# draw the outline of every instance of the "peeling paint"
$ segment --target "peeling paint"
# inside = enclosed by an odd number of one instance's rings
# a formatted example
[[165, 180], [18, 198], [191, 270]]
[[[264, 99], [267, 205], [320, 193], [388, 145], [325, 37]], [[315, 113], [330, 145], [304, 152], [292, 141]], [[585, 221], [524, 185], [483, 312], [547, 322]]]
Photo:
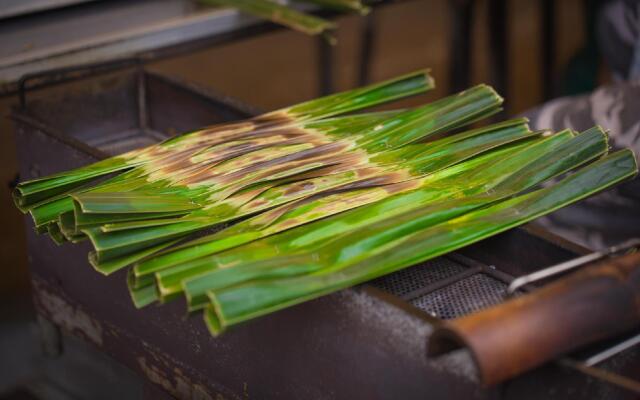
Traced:
[[137, 357], [138, 365], [147, 378], [152, 382], [160, 386], [174, 397], [180, 400], [225, 400], [224, 396], [218, 393], [215, 397], [206, 390], [205, 386], [198, 383], [194, 383], [177, 368], [173, 368], [173, 374], [169, 375], [166, 370], [150, 362], [144, 357]]
[[55, 324], [63, 329], [72, 333], [80, 333], [98, 346], [102, 346], [103, 342], [103, 329], [101, 324], [92, 318], [85, 312], [78, 307], [72, 305], [60, 296], [54, 294], [47, 290], [44, 284], [34, 280], [34, 295], [37, 305], [42, 308], [48, 318]]

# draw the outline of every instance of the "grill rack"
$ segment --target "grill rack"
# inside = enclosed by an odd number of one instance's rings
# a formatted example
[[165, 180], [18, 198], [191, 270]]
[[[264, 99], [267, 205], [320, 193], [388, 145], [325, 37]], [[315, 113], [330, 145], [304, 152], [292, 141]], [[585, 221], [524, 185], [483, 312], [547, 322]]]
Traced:
[[[460, 254], [454, 253], [372, 280], [368, 284], [393, 295], [436, 318], [446, 320], [458, 318], [501, 303], [511, 297], [516, 297], [524, 293], [535, 289], [535, 282], [557, 278], [570, 271], [582, 267], [598, 260], [640, 247], [640, 239], [635, 238], [610, 248], [584, 255], [516, 278], [489, 266], [477, 262]], [[640, 344], [640, 333], [634, 332], [609, 341], [604, 345], [578, 355], [564, 357], [556, 361], [558, 365], [574, 369], [580, 372], [640, 395], [640, 381], [596, 366]]]
[[499, 303], [504, 300], [508, 284], [512, 278], [496, 269], [477, 262], [459, 254], [454, 253], [379, 278], [368, 283], [373, 286], [392, 294], [435, 317], [441, 319], [450, 319], [457, 318]]

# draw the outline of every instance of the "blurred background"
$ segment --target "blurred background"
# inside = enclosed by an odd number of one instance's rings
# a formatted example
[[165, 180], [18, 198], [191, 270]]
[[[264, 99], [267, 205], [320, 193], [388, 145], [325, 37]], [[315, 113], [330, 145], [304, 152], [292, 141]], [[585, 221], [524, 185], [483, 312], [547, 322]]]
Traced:
[[[506, 99], [506, 114], [515, 115], [544, 102], [546, 95], [555, 96], [591, 91], [597, 84], [611, 79], [605, 64], [598, 58], [588, 59], [584, 54], [597, 53], [597, 43], [588, 41], [588, 17], [598, 2], [578, 0], [551, 1], [555, 15], [553, 42], [555, 49], [552, 55], [543, 51], [545, 20], [543, 0], [513, 0], [507, 2], [505, 20], [508, 37], [506, 87], [500, 92]], [[149, 70], [170, 74], [234, 97], [262, 110], [271, 110], [318, 96], [322, 90], [318, 71], [320, 54], [318, 39], [285, 29], [280, 30], [164, 60], [148, 63]], [[381, 6], [372, 12], [375, 34], [371, 49], [371, 62], [369, 66], [369, 81], [377, 81], [422, 68], [430, 68], [436, 80], [436, 89], [426, 96], [437, 98], [454, 91], [451, 87], [452, 73], [461, 66], [452, 65], [452, 21], [456, 12], [465, 13], [463, 1], [436, 0], [399, 1]], [[5, 266], [0, 284], [2, 296], [20, 296], [28, 290], [25, 243], [23, 237], [23, 216], [14, 208], [10, 194], [10, 185], [16, 179], [17, 164], [12, 124], [7, 117], [11, 106], [17, 104], [17, 96], [10, 94], [0, 98], [0, 149], [1, 194], [0, 258]], [[331, 64], [331, 90], [336, 91], [357, 87], [360, 80], [360, 63], [365, 19], [358, 16], [337, 17], [339, 26]], [[489, 1], [471, 1], [473, 14], [469, 20], [471, 50], [468, 62], [468, 85], [495, 81], [491, 68]], [[408, 105], [422, 103], [425, 98], [414, 98], [399, 105]], [[545, 77], [542, 71], [549, 62], [553, 75]], [[586, 69], [587, 73], [577, 72], [571, 67]], [[551, 93], [545, 93], [548, 84], [551, 88]], [[580, 59], [587, 61], [578, 66]]]
[[[271, 110], [331, 92], [353, 88], [362, 83], [377, 81], [422, 68], [430, 68], [438, 86], [427, 98], [437, 98], [477, 83], [492, 83], [506, 99], [504, 116], [518, 115], [556, 97], [589, 93], [599, 86], [617, 81], [616, 76], [597, 37], [597, 17], [610, 2], [591, 0], [517, 0], [501, 1], [479, 0], [408, 0], [380, 3], [367, 18], [356, 15], [338, 15], [337, 45], [329, 46], [320, 39], [285, 29], [272, 29], [165, 58], [149, 61], [145, 66], [150, 70], [170, 75], [232, 97], [258, 110]], [[29, 395], [16, 389], [16, 382], [27, 382], [34, 377], [34, 363], [42, 368], [28, 327], [31, 322], [24, 218], [13, 206], [10, 193], [12, 185], [19, 179], [12, 121], [7, 117], [19, 99], [13, 83], [4, 81], [7, 88], [0, 98], [0, 253], [2, 272], [0, 279], [0, 353], [0, 364], [9, 359], [5, 354], [20, 354], [25, 363], [0, 369], [0, 398], [18, 398]], [[38, 20], [75, 11], [87, 5], [77, 4], [54, 10], [43, 10], [33, 14], [7, 16], [0, 20], [0, 49], [5, 65], [18, 55], [32, 50], [32, 43], [12, 41], [13, 35], [29, 35], [38, 30]], [[46, 95], [48, 88], [29, 91], [30, 98]], [[402, 106], [423, 102], [424, 98], [404, 100]], [[20, 2], [3, 0], [0, 5], [10, 7]], [[79, 29], [75, 34], [76, 39], [85, 34]], [[139, 22], [117, 21], [132, 26]], [[118, 3], [106, 0], [92, 3]], [[89, 55], [85, 62], [95, 61]]]

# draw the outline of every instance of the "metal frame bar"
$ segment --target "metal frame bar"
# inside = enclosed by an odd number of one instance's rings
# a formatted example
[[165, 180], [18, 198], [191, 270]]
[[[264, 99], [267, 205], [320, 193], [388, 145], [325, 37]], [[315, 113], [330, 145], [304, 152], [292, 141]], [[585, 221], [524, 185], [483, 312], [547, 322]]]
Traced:
[[555, 0], [542, 0], [540, 7], [541, 21], [542, 39], [540, 57], [541, 55], [541, 74], [543, 90], [543, 100], [546, 101], [554, 97], [555, 93], [555, 74], [554, 74], [556, 59], [556, 35]]
[[450, 69], [449, 82], [449, 93], [457, 92], [465, 89], [469, 86], [472, 61], [472, 54], [470, 41], [471, 37], [471, 30], [474, 14], [475, 1], [468, 0], [449, 1], [451, 12], [451, 42], [449, 58]]
[[484, 270], [480, 267], [471, 268], [447, 278], [438, 281], [418, 289], [412, 291], [406, 294], [398, 297], [405, 301], [409, 301], [422, 296], [426, 295], [435, 291], [451, 285], [457, 282], [482, 272]]
[[[93, 77], [128, 68], [135, 68], [136, 80], [138, 121], [142, 130], [159, 139], [165, 139], [164, 135], [159, 138], [159, 133], [149, 129], [146, 96], [145, 74], [172, 83], [182, 83], [163, 75], [144, 70], [142, 60], [138, 58], [127, 58], [104, 62], [68, 67], [26, 75], [21, 78], [18, 84], [19, 108], [10, 113], [9, 118], [28, 125], [73, 148], [99, 160], [107, 159], [110, 155], [51, 126], [41, 121], [27, 113], [27, 92], [35, 88], [47, 87], [80, 79]], [[238, 103], [212, 92], [208, 93], [201, 89], [197, 89], [192, 85], [183, 85], [182, 86], [197, 95], [240, 109], [248, 114], [257, 114], [258, 110]]]
[[[509, 54], [509, 36], [508, 31], [509, 27], [508, 8], [508, 2], [505, 0], [490, 0], [488, 5], [489, 11], [489, 43], [491, 51], [490, 63], [491, 75], [491, 79], [495, 90], [503, 95], [507, 95], [508, 83], [509, 78], [508, 74]], [[498, 120], [506, 114], [507, 110], [506, 108], [492, 118]], [[505, 107], [510, 106], [507, 101]]]
[[612, 255], [632, 249], [640, 246], [640, 238], [633, 238], [624, 242], [606, 249], [580, 257], [549, 267], [543, 269], [530, 274], [519, 277], [513, 280], [508, 287], [508, 294], [512, 294], [526, 285], [532, 283], [569, 271], [606, 257]]
[[374, 43], [376, 34], [375, 33], [375, 22], [373, 13], [370, 13], [363, 18], [363, 26], [360, 33], [361, 35], [361, 51], [358, 72], [358, 82], [359, 86], [363, 86], [369, 83], [371, 78], [371, 64], [374, 56], [373, 51]]
[[584, 364], [591, 367], [608, 359], [636, 345], [640, 344], [640, 334], [634, 336], [604, 350], [590, 357], [584, 361]]
[[557, 361], [557, 364], [562, 366], [571, 368], [584, 374], [608, 383], [628, 390], [638, 394], [640, 394], [640, 382], [636, 381], [627, 377], [598, 368], [592, 367], [580, 362], [568, 358], [564, 358]]
[[318, 55], [318, 71], [319, 81], [318, 92], [319, 96], [325, 96], [331, 94], [334, 88], [333, 81], [333, 59], [334, 53], [333, 46], [322, 36], [317, 37]]

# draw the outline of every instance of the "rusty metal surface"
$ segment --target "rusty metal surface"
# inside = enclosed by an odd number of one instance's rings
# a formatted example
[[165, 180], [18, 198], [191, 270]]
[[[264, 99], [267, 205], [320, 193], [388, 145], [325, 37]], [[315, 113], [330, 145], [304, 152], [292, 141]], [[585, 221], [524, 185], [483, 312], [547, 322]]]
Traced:
[[[96, 273], [86, 261], [88, 244], [59, 246], [34, 232], [29, 220], [27, 235], [35, 302], [41, 315], [63, 329], [66, 334], [80, 337], [137, 374], [148, 384], [148, 398], [155, 398], [154, 392], [165, 393], [181, 399], [509, 399], [581, 399], [606, 385], [575, 372], [548, 366], [491, 389], [484, 388], [476, 381], [473, 363], [468, 353], [458, 352], [434, 360], [426, 357], [428, 340], [438, 320], [398, 297], [368, 285], [345, 290], [241, 325], [218, 338], [210, 336], [200, 318], [186, 316], [184, 301], [136, 311], [127, 293], [124, 271], [108, 277]], [[123, 129], [137, 132], [134, 137], [143, 138], [151, 132], [168, 135], [223, 120], [243, 117], [246, 112], [191, 87], [161, 76], [144, 75], [144, 103], [141, 108], [139, 78], [135, 71], [107, 75], [70, 90], [61, 89], [52, 94], [53, 101], [27, 101], [27, 110], [14, 112], [21, 174], [24, 180], [87, 164], [105, 155], [107, 151], [88, 146], [86, 142], [122, 133]], [[505, 286], [509, 276], [522, 274], [543, 266], [575, 257], [575, 253], [523, 230], [514, 230], [463, 250], [462, 255], [479, 265], [461, 263], [454, 268], [477, 268]], [[614, 398], [624, 399], [626, 393], [614, 390]], [[431, 263], [416, 268], [430, 268]]]
[[451, 345], [463, 345], [470, 349], [479, 368], [483, 384], [492, 385], [513, 377], [585, 345], [626, 332], [640, 325], [640, 252], [605, 261], [577, 272], [533, 292], [516, 298], [478, 313], [447, 322], [438, 328], [431, 337], [429, 349], [433, 355], [446, 351]]
[[[106, 63], [124, 58], [136, 58], [143, 63], [179, 56], [226, 43], [233, 42], [280, 30], [283, 26], [253, 17], [229, 8], [213, 8], [203, 7], [190, 0], [147, 0], [134, 2], [126, 1], [103, 1], [79, 7], [72, 7], [52, 13], [44, 13], [12, 20], [0, 27], [0, 92], [0, 97], [13, 94], [21, 90], [20, 79], [27, 75], [38, 75], [43, 72], [99, 62]], [[340, 11], [301, 5], [302, 10], [311, 11], [321, 18], [334, 18], [341, 15]], [[321, 80], [330, 73], [327, 63], [323, 61], [318, 70]], [[52, 83], [46, 79], [33, 81], [32, 88], [48, 87]], [[388, 2], [379, 0], [375, 7]], [[122, 23], [125, 29], [116, 29]]]

